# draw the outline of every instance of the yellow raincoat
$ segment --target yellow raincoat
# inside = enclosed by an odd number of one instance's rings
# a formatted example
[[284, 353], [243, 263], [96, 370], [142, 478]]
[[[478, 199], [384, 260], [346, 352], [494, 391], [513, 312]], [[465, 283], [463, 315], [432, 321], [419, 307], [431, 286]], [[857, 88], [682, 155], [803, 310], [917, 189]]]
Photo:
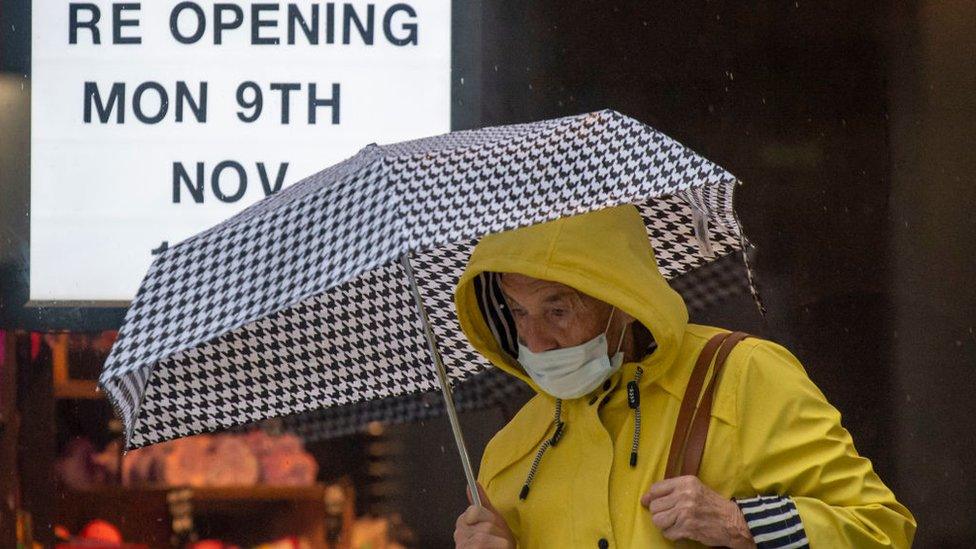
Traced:
[[[473, 346], [499, 368], [531, 385], [537, 393], [490, 442], [484, 453], [478, 477], [494, 506], [501, 512], [523, 548], [608, 547], [632, 548], [673, 546], [652, 523], [650, 512], [639, 503], [641, 495], [655, 482], [663, 479], [670, 442], [683, 393], [698, 353], [718, 328], [688, 323], [686, 304], [661, 275], [640, 217], [633, 206], [622, 206], [486, 237], [477, 245], [456, 290], [455, 301], [462, 329]], [[703, 483], [726, 497], [749, 498], [759, 495], [791, 496], [812, 548], [910, 547], [916, 520], [876, 475], [869, 460], [858, 455], [836, 409], [830, 405], [789, 350], [769, 341], [751, 337], [738, 345], [728, 359], [715, 397], [709, 432], [699, 475]], [[541, 391], [514, 360], [504, 352], [480, 312], [474, 280], [481, 272], [511, 272], [561, 282], [629, 313], [650, 330], [657, 344], [656, 350], [642, 359], [643, 376], [639, 379], [641, 420], [636, 467], [629, 466], [635, 423], [626, 397], [626, 383], [634, 378], [638, 363], [626, 363], [611, 377], [609, 389], [598, 388], [593, 394], [563, 402], [561, 415], [566, 427], [558, 444], [545, 452], [525, 500], [518, 498], [540, 443], [553, 435], [555, 399]]]

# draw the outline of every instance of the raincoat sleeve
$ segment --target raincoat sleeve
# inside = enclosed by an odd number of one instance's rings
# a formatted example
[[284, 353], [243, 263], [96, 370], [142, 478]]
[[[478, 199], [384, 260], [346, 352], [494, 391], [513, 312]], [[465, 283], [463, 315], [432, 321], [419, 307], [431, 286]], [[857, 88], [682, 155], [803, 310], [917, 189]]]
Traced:
[[840, 415], [808, 377], [797, 359], [783, 347], [767, 341], [761, 341], [750, 350], [740, 374], [737, 399], [742, 474], [753, 495], [788, 496], [798, 513], [811, 547], [910, 547], [917, 523], [907, 508], [900, 504], [874, 471], [871, 462], [857, 453], [850, 435], [841, 425]]

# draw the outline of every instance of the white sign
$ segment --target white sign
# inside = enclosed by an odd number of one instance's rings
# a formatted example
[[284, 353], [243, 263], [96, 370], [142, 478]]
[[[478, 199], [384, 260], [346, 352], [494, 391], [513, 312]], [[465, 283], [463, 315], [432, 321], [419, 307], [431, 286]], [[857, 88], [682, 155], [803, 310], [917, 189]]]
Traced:
[[32, 72], [30, 297], [34, 301], [131, 301], [153, 257], [152, 250], [176, 243], [220, 221], [269, 194], [349, 156], [370, 142], [385, 143], [447, 132], [450, 128], [450, 0], [347, 2], [223, 2], [157, 0], [138, 2], [39, 0], [32, 5]]

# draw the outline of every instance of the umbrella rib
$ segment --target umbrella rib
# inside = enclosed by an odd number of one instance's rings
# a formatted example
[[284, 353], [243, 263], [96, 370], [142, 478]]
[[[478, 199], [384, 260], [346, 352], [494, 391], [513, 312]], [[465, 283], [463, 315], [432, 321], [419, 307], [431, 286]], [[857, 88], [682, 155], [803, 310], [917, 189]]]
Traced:
[[461, 460], [468, 487], [473, 502], [478, 508], [482, 506], [473, 470], [463, 437], [452, 394], [444, 366], [437, 348], [434, 334], [425, 309], [409, 257], [409, 251], [405, 251], [399, 259], [405, 270], [412, 292], [413, 297], [432, 359], [434, 363], [438, 381], [445, 401], [445, 406]]

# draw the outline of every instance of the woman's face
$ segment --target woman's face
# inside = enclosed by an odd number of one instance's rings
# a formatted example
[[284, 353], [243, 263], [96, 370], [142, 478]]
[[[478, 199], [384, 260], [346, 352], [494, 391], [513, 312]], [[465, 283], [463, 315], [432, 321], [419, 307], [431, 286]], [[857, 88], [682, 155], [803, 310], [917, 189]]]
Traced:
[[[604, 332], [611, 313], [611, 306], [564, 284], [538, 279], [515, 273], [502, 273], [500, 284], [507, 304], [515, 321], [520, 342], [534, 353], [579, 345]], [[617, 310], [613, 317], [607, 335], [609, 349], [616, 349], [621, 329], [630, 317]]]

